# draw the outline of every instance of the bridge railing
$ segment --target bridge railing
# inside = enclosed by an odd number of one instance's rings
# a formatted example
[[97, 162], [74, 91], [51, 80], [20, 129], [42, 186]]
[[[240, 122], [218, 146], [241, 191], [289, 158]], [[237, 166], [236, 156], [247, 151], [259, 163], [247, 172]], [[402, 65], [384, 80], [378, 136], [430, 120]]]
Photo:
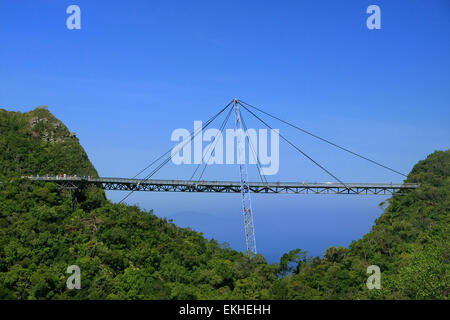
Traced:
[[[26, 178], [37, 181], [61, 182], [65, 181], [72, 182], [82, 182], [102, 184], [106, 183], [113, 184], [141, 185], [196, 186], [212, 186], [235, 187], [240, 187], [240, 182], [236, 181], [205, 181], [183, 180], [169, 180], [153, 179], [149, 180], [141, 179], [116, 178], [108, 177], [101, 177], [97, 178], [90, 176], [62, 175], [51, 176], [23, 176]], [[360, 188], [404, 189], [414, 189], [419, 187], [419, 184], [409, 183], [405, 183], [401, 184], [397, 183], [341, 183], [323, 182], [319, 183], [315, 182], [270, 182], [266, 183], [260, 182], [250, 182], [249, 185], [253, 187], [284, 188], [299, 188], [303, 187], [308, 188], [343, 188], [347, 189]]]

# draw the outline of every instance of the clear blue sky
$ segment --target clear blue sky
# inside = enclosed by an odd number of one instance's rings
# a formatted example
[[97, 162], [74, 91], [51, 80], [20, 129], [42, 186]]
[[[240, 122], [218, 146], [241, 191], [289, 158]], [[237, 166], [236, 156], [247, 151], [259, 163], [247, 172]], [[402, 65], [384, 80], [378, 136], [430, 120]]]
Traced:
[[[311, 131], [404, 172], [409, 172], [415, 163], [437, 149], [448, 149], [450, 137], [450, 2], [445, 0], [425, 1], [172, 1], [11, 1], [0, 1], [0, 106], [9, 110], [27, 111], [44, 104], [76, 134], [101, 176], [132, 176], [171, 146], [170, 135], [175, 128], [192, 128], [193, 120], [207, 119], [232, 98], [237, 97], [293, 122]], [[381, 211], [376, 205], [385, 198], [374, 197], [254, 195], [253, 202], [258, 250], [271, 261], [277, 261], [282, 253], [299, 247], [314, 255], [321, 255], [329, 245], [347, 245], [369, 231]], [[132, 195], [128, 200], [161, 216], [171, 217], [180, 225], [189, 226], [221, 241], [228, 241], [234, 249], [244, 250], [244, 238], [239, 195], [229, 195], [140, 193]], [[274, 126], [294, 140], [307, 152], [344, 181], [401, 182], [401, 177], [329, 147], [271, 121]], [[280, 157], [280, 173], [269, 180], [331, 181], [331, 179], [294, 151], [282, 145]], [[80, 5], [82, 30], [67, 30], [66, 25], [66, 7], [71, 4]], [[238, 179], [238, 167], [208, 168], [205, 179]], [[381, 7], [381, 30], [368, 30], [366, 8], [373, 3]], [[179, 168], [171, 166], [155, 178], [188, 178], [194, 166]], [[109, 193], [111, 200], [118, 201], [123, 194]], [[251, 177], [257, 179], [254, 169], [249, 168]], [[249, 126], [258, 127], [249, 119]]]

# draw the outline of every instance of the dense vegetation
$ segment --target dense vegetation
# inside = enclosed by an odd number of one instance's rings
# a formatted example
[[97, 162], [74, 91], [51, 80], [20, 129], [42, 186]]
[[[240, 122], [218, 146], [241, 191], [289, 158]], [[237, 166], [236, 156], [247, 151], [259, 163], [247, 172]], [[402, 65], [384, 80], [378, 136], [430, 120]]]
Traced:
[[[403, 196], [395, 196], [389, 200], [388, 206], [385, 211], [376, 221], [373, 229], [360, 240], [352, 242], [348, 249], [331, 247], [326, 250], [323, 259], [303, 259], [297, 266], [293, 275], [282, 280], [286, 289], [284, 294], [284, 298], [307, 299], [344, 299], [367, 298], [390, 299], [447, 299], [450, 292], [450, 214], [450, 150], [443, 152], [436, 152], [417, 164], [407, 178], [406, 182], [422, 184], [420, 188]], [[378, 265], [382, 271], [381, 290], [367, 290], [365, 283], [367, 278], [366, 269], [367, 265]]]
[[[137, 207], [113, 204], [106, 199], [102, 190], [93, 188], [84, 192], [76, 210], [72, 211], [70, 193], [60, 190], [53, 184], [32, 183], [20, 176], [32, 174], [53, 174], [62, 173], [97, 176], [96, 171], [75, 136], [45, 108], [38, 109], [24, 114], [0, 110], [0, 299], [447, 299], [449, 294], [450, 264], [449, 231], [450, 151], [436, 152], [417, 164], [409, 175], [407, 182], [419, 182], [423, 187], [404, 196], [393, 197], [371, 231], [360, 240], [354, 242], [347, 248], [329, 248], [322, 257], [309, 257], [299, 249], [285, 254], [278, 264], [268, 264], [262, 255], [249, 257], [213, 240], [208, 241], [200, 233], [177, 226]], [[381, 290], [368, 290], [366, 286], [366, 267], [374, 264], [382, 268]], [[82, 275], [81, 290], [67, 290], [66, 285], [68, 265], [79, 265]]]

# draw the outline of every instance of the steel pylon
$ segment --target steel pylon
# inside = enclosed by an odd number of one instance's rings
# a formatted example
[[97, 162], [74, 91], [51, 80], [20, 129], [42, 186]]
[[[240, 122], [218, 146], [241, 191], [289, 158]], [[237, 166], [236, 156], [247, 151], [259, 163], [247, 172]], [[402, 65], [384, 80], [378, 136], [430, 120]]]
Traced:
[[237, 158], [240, 170], [240, 176], [241, 192], [243, 211], [245, 234], [246, 239], [247, 255], [256, 254], [256, 246], [254, 222], [250, 194], [247, 165], [246, 163], [245, 142], [246, 134], [243, 129], [239, 109], [239, 101], [235, 98], [234, 100], [235, 122], [236, 126], [237, 148]]

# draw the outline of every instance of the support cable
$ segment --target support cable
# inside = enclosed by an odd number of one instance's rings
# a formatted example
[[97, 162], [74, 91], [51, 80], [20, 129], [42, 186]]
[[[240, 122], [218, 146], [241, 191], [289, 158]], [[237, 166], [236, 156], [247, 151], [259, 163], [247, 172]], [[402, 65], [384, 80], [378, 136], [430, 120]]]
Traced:
[[[194, 134], [194, 137], [200, 132], [204, 129], [212, 122], [225, 110], [231, 105], [232, 101], [230, 101], [225, 107], [216, 114], [213, 116], [208, 120], [207, 121], [202, 128], [198, 129], [196, 133], [195, 131], [195, 135], [193, 130], [190, 134], [191, 137]], [[133, 179], [135, 178], [145, 171], [160, 160], [161, 159], [172, 151], [173, 148], [171, 148], [163, 154], [134, 176], [131, 178]]]
[[[313, 159], [299, 148], [282, 135], [278, 133], [279, 136], [307, 158], [329, 175], [335, 179], [337, 181], [343, 185], [349, 190], [350, 188], [343, 182], [329, 171]], [[255, 117], [269, 128], [272, 130], [274, 129], [258, 116], [242, 104], [240, 104], [240, 105]]]
[[312, 133], [297, 126], [279, 118], [264, 111], [260, 109], [241, 100], [239, 101], [243, 103], [246, 105], [267, 115], [294, 128], [303, 132], [315, 138], [327, 143], [331, 145], [347, 152], [365, 160], [377, 165], [405, 177], [407, 177], [407, 175], [400, 172], [387, 166], [361, 155], [348, 149], [338, 145], [326, 139], [320, 137]]
[[[188, 141], [187, 139], [181, 147], [181, 150], [188, 142], [192, 142], [193, 139], [201, 132], [209, 126], [217, 117], [218, 116], [232, 103], [230, 102], [227, 107], [224, 108], [211, 119], [207, 121], [208, 122], [204, 124], [201, 129], [197, 130], [197, 131], [192, 137], [192, 132], [191, 135], [191, 139]], [[156, 168], [149, 174], [144, 178], [144, 181], [148, 180], [151, 177], [155, 174], [166, 164], [172, 159], [172, 154], [170, 154], [170, 156], [165, 160]], [[232, 110], [231, 107], [230, 110]]]
[[[233, 110], [233, 108], [230, 108], [230, 111], [229, 111], [220, 128], [219, 132], [216, 134], [214, 142], [214, 148], [217, 144], [217, 141], [218, 133], [223, 133], [225, 127], [228, 122], [228, 121]], [[202, 180], [200, 179], [202, 178], [207, 166], [207, 162], [208, 162], [212, 155], [210, 152], [209, 156], [204, 165], [204, 167], [199, 177], [198, 181]], [[212, 143], [211, 143], [208, 148], [208, 152], [210, 148], [212, 144]], [[192, 181], [192, 176], [191, 179]], [[198, 167], [197, 168], [198, 170]]]
[[[249, 146], [253, 153], [257, 162], [257, 169], [262, 183], [266, 183], [266, 184], [268, 188], [268, 182], [264, 174], [264, 177], [261, 172], [261, 166], [257, 153], [253, 147], [253, 145], [250, 139], [246, 133], [247, 140], [249, 144]], [[239, 111], [241, 121], [245, 131], [248, 133], [248, 129], [246, 125], [245, 121], [239, 109]]]
[[[221, 114], [231, 105], [233, 101], [230, 101], [225, 107], [212, 117], [199, 129], [194, 134], [194, 130], [190, 135], [190, 140], [186, 139], [186, 140], [181, 147], [182, 148], [189, 142], [191, 142], [195, 137], [196, 136], [205, 129]], [[148, 180], [155, 174], [172, 159], [172, 155], [171, 152], [173, 148], [169, 149], [169, 150], [156, 160], [154, 161], [148, 166], [138, 174], [138, 175], [146, 170], [163, 157], [169, 153], [170, 153], [170, 156], [165, 160], [156, 168], [149, 174], [144, 178], [142, 182], [144, 182]], [[131, 195], [135, 190], [131, 190], [119, 203], [120, 204], [121, 203]]]
[[[221, 133], [222, 131], [222, 129], [225, 125], [233, 109], [231, 107], [227, 115], [221, 125], [220, 128], [219, 132], [218, 131], [214, 138], [214, 142], [213, 142], [208, 146], [207, 152], [208, 152], [213, 144], [214, 143], [214, 145], [216, 144], [216, 140], [220, 131]], [[202, 164], [201, 162], [200, 165], [199, 163], [191, 176], [189, 180], [192, 180], [198, 170]], [[204, 158], [203, 157], [204, 156], [202, 152], [202, 160], [202, 162]], [[209, 160], [210, 156], [208, 159]], [[205, 165], [206, 167], [206, 164]], [[200, 178], [199, 179], [200, 181]]]

